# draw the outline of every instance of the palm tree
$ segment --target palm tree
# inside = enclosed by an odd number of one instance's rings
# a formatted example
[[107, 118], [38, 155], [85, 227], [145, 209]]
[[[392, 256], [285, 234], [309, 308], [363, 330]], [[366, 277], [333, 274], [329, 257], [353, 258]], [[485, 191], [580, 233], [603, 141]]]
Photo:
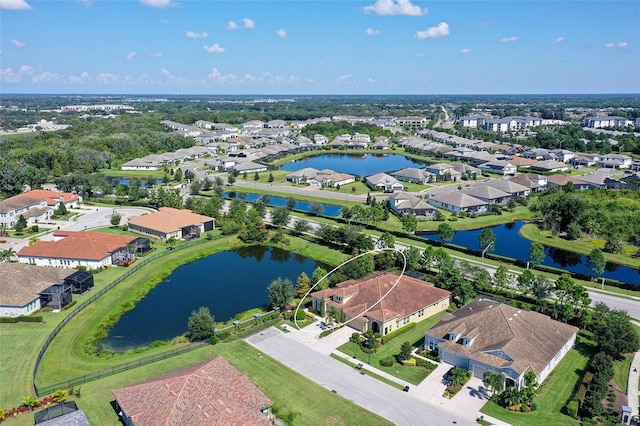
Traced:
[[0, 261], [11, 261], [11, 260], [16, 254], [15, 250], [13, 248], [9, 248], [0, 252]]
[[171, 236], [171, 237], [166, 240], [168, 241], [166, 241], [170, 248], [171, 249], [173, 249], [175, 246], [177, 242], [177, 240], [175, 236]]
[[24, 405], [28, 407], [30, 411], [31, 411], [33, 407], [35, 407], [38, 403], [37, 399], [31, 396], [25, 396], [22, 400], [22, 405]]

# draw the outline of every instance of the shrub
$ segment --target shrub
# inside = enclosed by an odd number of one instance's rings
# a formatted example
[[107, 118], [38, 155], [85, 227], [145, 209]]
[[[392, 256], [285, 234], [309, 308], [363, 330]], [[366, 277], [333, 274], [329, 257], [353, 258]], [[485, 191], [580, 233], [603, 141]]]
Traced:
[[53, 399], [56, 403], [60, 403], [65, 401], [67, 399], [68, 395], [68, 394], [67, 390], [59, 389], [61, 390], [57, 390], [53, 395]]
[[150, 346], [150, 348], [155, 348], [167, 345], [167, 342], [162, 340], [157, 340], [153, 342], [152, 342]]
[[578, 412], [579, 404], [577, 400], [572, 400], [567, 404], [566, 408], [567, 414], [575, 419], [578, 419]]
[[33, 225], [31, 228], [31, 232], [35, 233], [39, 232], [39, 226], [37, 225]]
[[382, 336], [381, 339], [381, 344], [383, 345], [387, 343], [389, 339], [388, 338], [387, 336]]
[[391, 356], [387, 356], [389, 357], [382, 358], [379, 362], [382, 366], [389, 367], [393, 366], [395, 362], [394, 358]]
[[76, 300], [72, 300], [72, 301], [68, 303], [68, 304], [63, 307], [63, 310], [67, 310], [74, 306], [77, 302]]
[[220, 339], [219, 338], [218, 336], [212, 336], [210, 339], [210, 344], [214, 345], [218, 343]]
[[306, 314], [304, 310], [302, 309], [298, 309], [295, 317], [297, 321], [305, 320], [306, 318]]
[[331, 329], [327, 330], [326, 330], [321, 333], [320, 334], [319, 336], [320, 338], [325, 337], [331, 334], [334, 331]]
[[390, 340], [402, 334], [407, 332], [412, 329], [416, 327], [418, 325], [415, 323], [411, 323], [398, 329], [386, 335], [387, 339]]
[[401, 361], [403, 362], [401, 363], [406, 366], [416, 366], [417, 362], [415, 358], [412, 358]]
[[227, 338], [230, 334], [231, 333], [227, 330], [219, 332], [215, 335], [220, 339], [218, 340], [223, 340]]

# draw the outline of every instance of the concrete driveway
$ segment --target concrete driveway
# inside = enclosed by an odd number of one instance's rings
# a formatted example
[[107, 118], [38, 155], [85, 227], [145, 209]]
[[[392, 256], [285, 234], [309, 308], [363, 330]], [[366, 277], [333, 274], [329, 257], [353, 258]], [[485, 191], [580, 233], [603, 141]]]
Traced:
[[273, 328], [248, 338], [247, 342], [308, 378], [368, 410], [385, 418], [397, 425], [471, 425], [475, 424], [475, 419], [466, 409], [457, 414], [449, 413], [417, 397], [412, 391], [405, 393], [366, 375], [360, 375], [357, 370], [323, 354], [300, 342], [290, 333], [283, 333]]

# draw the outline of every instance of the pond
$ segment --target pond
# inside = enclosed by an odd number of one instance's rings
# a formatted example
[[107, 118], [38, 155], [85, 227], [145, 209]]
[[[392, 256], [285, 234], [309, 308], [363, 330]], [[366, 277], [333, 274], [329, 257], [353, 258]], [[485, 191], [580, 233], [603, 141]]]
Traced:
[[380, 172], [388, 173], [411, 167], [416, 168], [424, 168], [426, 163], [411, 159], [399, 154], [324, 154], [305, 158], [282, 165], [279, 170], [294, 172], [309, 167], [320, 170], [325, 169], [330, 169], [337, 172], [346, 173], [362, 177], [370, 176]]
[[179, 267], [147, 294], [142, 300], [138, 302], [133, 310], [125, 313], [109, 331], [107, 338], [100, 342], [100, 350], [108, 349], [120, 352], [137, 347], [147, 345], [157, 340], [169, 340], [186, 332], [188, 319], [192, 311], [196, 310], [201, 306], [207, 306], [217, 322], [226, 322], [239, 313], [254, 308], [267, 306], [269, 302], [267, 288], [270, 283], [279, 277], [288, 278], [294, 285], [299, 275], [304, 272], [310, 277], [318, 265], [328, 270], [327, 266], [305, 257], [285, 250], [269, 247], [253, 246], [214, 254]]
[[[526, 262], [528, 259], [531, 242], [520, 235], [520, 230], [526, 222], [521, 221], [490, 227], [496, 235], [496, 239], [492, 253]], [[587, 256], [552, 247], [545, 247], [546, 257], [542, 264], [580, 274], [591, 276], [591, 270], [586, 266]], [[631, 267], [608, 262], [602, 277], [636, 285], [640, 285], [640, 271]], [[457, 231], [451, 243], [479, 251], [479, 235], [482, 229], [477, 230]], [[418, 236], [432, 240], [438, 240], [438, 234], [433, 232], [419, 234]]]
[[[334, 217], [340, 216], [343, 207], [338, 205], [319, 203], [322, 207], [321, 216]], [[227, 192], [222, 195], [228, 198], [235, 198], [240, 197], [249, 202], [254, 202], [264, 196], [264, 194], [248, 193]], [[274, 207], [287, 207], [287, 198], [273, 196], [269, 196], [269, 201], [268, 205]], [[312, 213], [310, 206], [312, 203], [305, 201], [296, 200], [294, 210], [300, 211], [308, 213]]]
[[[121, 178], [113, 177], [108, 177], [107, 180], [108, 184], [112, 186], [116, 186], [121, 185], [128, 186], [132, 184], [132, 180], [129, 178], [119, 177]], [[162, 185], [163, 183], [162, 179], [157, 179], [149, 185], [148, 179], [137, 179], [141, 188], [146, 188], [150, 186], [155, 186]], [[133, 181], [134, 185], [136, 182], [136, 178]]]

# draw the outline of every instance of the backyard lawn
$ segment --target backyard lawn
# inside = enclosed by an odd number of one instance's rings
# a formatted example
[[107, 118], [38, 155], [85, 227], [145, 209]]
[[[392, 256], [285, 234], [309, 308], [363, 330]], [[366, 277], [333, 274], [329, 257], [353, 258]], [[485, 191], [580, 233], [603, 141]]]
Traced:
[[571, 396], [574, 388], [581, 378], [582, 374], [587, 367], [590, 358], [595, 349], [595, 343], [580, 331], [577, 338], [575, 346], [567, 354], [542, 385], [539, 390], [539, 394], [536, 400], [538, 410], [527, 413], [515, 412], [501, 407], [490, 401], [485, 404], [481, 412], [514, 425], [531, 426], [543, 425], [548, 426], [559, 426], [578, 425], [578, 421], [560, 412]]
[[437, 314], [418, 323], [416, 327], [392, 339], [386, 344], [381, 346], [375, 354], [368, 354], [362, 351], [358, 345], [352, 342], [348, 342], [339, 347], [338, 350], [351, 357], [355, 356], [360, 362], [369, 363], [374, 367], [387, 373], [393, 375], [410, 383], [417, 385], [428, 376], [429, 371], [422, 367], [410, 366], [405, 366], [397, 363], [390, 367], [385, 367], [380, 364], [381, 359], [400, 353], [400, 348], [403, 342], [408, 341], [415, 348], [421, 347], [424, 340], [424, 331], [434, 325], [439, 321], [441, 314]]
[[630, 368], [633, 358], [633, 354], [626, 354], [623, 359], [614, 362], [614, 380], [617, 385], [621, 388], [623, 392], [627, 392]]

